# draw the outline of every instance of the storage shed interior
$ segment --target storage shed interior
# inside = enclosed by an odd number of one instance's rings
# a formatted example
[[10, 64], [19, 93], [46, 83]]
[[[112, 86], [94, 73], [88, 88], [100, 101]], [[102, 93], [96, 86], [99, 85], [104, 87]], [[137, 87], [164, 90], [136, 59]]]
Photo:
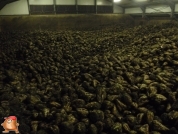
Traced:
[[178, 0], [122, 0], [118, 1], [114, 0], [0, 0], [0, 79], [0, 107], [1, 125], [0, 132], [5, 133], [40, 134], [178, 134]]

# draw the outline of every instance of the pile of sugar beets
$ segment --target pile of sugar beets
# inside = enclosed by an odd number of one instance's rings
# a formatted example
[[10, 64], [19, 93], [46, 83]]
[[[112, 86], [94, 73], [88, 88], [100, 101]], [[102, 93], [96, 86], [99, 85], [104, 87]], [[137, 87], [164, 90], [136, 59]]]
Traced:
[[166, 24], [155, 25], [139, 26], [122, 30], [119, 28], [107, 28], [103, 30], [81, 31], [10, 31], [0, 33], [1, 60], [0, 65], [1, 70], [0, 75], [1, 80], [0, 97], [0, 112], [1, 122], [4, 121], [3, 117], [14, 115], [18, 118], [19, 128], [20, 133], [29, 134], [178, 134], [178, 25], [176, 22], [164, 23]]

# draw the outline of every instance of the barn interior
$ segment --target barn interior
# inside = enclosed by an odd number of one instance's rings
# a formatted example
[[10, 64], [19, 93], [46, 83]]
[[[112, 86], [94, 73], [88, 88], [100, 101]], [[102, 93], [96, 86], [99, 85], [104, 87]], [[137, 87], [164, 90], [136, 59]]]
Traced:
[[[1, 131], [5, 133], [46, 134], [178, 134], [178, 0], [64, 0], [0, 0], [0, 78], [0, 101]], [[9, 119], [13, 127], [7, 126]]]

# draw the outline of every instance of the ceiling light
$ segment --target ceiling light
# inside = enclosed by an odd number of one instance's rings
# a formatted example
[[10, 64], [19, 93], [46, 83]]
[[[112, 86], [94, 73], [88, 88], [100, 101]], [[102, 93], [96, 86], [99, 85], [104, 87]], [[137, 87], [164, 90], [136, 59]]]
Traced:
[[135, 2], [144, 2], [149, 0], [135, 0]]
[[120, 2], [122, 0], [114, 0], [114, 2]]

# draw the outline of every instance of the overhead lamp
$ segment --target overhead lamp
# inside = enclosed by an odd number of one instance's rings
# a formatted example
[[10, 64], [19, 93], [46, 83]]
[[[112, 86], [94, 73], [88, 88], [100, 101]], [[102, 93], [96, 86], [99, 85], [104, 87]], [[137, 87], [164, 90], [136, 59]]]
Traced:
[[114, 0], [114, 2], [120, 2], [122, 0]]
[[135, 2], [144, 2], [149, 0], [135, 0]]

